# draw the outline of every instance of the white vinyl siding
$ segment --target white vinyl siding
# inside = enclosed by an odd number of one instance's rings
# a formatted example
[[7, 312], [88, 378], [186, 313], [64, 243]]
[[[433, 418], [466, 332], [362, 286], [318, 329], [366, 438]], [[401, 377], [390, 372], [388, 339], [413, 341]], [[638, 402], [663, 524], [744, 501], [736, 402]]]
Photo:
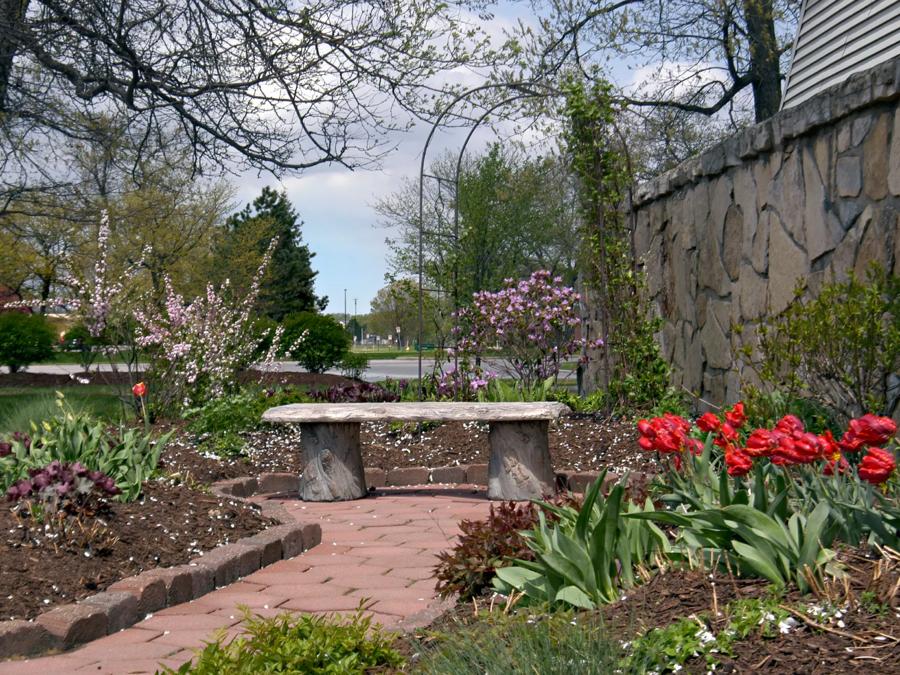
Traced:
[[794, 106], [831, 86], [846, 80], [851, 74], [865, 70], [900, 54], [900, 0], [804, 0], [793, 57], [781, 108]]

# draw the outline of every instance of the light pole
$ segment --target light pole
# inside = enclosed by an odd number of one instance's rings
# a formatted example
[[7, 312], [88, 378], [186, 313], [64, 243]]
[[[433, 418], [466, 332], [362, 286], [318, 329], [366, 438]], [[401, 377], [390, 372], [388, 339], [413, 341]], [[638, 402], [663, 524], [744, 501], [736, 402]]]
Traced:
[[345, 287], [344, 292], [344, 324], [346, 328], [348, 326], [347, 307], [347, 290]]
[[401, 331], [401, 327], [396, 325], [395, 329], [397, 338], [397, 344], [398, 350], [403, 348], [402, 347], [400, 339]]

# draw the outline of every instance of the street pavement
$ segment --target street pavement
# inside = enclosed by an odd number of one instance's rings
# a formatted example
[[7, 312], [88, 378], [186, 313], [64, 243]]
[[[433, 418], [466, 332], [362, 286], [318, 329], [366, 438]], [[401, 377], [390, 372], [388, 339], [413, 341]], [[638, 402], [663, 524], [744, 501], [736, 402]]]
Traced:
[[[409, 380], [418, 378], [418, 359], [414, 357], [402, 357], [394, 359], [374, 359], [370, 361], [368, 370], [363, 374], [362, 379], [371, 382], [378, 382], [389, 378], [395, 380]], [[38, 373], [65, 374], [73, 374], [81, 371], [80, 366], [73, 364], [43, 364], [28, 367], [27, 372]], [[501, 377], [505, 375], [505, 361], [499, 360], [485, 360], [484, 369], [498, 373]], [[276, 364], [278, 372], [301, 372], [305, 371], [295, 362], [280, 361]], [[434, 358], [424, 358], [422, 368], [425, 375], [432, 372], [435, 366]], [[108, 364], [97, 364], [94, 369], [98, 368], [102, 371], [108, 371], [113, 368]], [[574, 379], [574, 374], [564, 371], [562, 379]], [[340, 374], [340, 370], [332, 369], [327, 372], [334, 374]], [[4, 367], [0, 372], [7, 372]]]

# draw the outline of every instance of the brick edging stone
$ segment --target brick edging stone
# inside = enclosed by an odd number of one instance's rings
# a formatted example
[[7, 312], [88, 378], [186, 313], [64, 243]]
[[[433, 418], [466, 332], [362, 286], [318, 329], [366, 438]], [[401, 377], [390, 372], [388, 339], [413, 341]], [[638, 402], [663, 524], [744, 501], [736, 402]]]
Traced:
[[[436, 467], [404, 467], [387, 470], [370, 467], [364, 469], [366, 485], [369, 489], [388, 487], [403, 487], [433, 484], [448, 485], [460, 484], [486, 486], [488, 481], [488, 465], [479, 463], [465, 465]], [[217, 483], [212, 490], [220, 495], [245, 498], [260, 494], [295, 492], [299, 490], [299, 476], [292, 473], [269, 473], [254, 477], [238, 478]], [[600, 476], [601, 472], [593, 471], [557, 471], [556, 476], [557, 489], [581, 493]], [[607, 472], [604, 485], [617, 482], [621, 477], [617, 474]], [[282, 508], [273, 503], [270, 508]]]
[[[155, 568], [113, 583], [107, 590], [71, 604], [60, 606], [42, 613], [33, 620], [0, 621], [0, 659], [33, 656], [52, 650], [65, 650], [132, 626], [153, 612], [193, 600], [277, 561], [294, 557], [320, 543], [322, 530], [319, 524], [293, 522], [280, 504], [264, 503], [262, 509], [264, 515], [282, 522], [255, 535], [212, 549], [184, 564], [167, 568]], [[284, 477], [290, 474], [262, 474], [258, 477], [214, 483], [211, 491], [218, 495], [241, 500], [256, 493], [285, 491], [289, 484]]]

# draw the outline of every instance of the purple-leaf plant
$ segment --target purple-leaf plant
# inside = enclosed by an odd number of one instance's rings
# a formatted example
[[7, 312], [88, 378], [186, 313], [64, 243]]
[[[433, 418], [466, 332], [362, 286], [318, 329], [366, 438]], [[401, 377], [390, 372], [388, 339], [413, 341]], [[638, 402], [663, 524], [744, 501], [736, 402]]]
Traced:
[[55, 460], [44, 467], [30, 470], [27, 478], [18, 481], [6, 490], [7, 499], [14, 504], [13, 513], [17, 516], [25, 538], [39, 545], [46, 541], [55, 547], [74, 544], [80, 548], [98, 543], [107, 546], [111, 543], [105, 536], [105, 524], [96, 518], [109, 512], [108, 499], [121, 493], [112, 478], [99, 471], [92, 471], [78, 462], [71, 463]]
[[484, 291], [474, 294], [472, 306], [459, 310], [455, 329], [458, 351], [467, 356], [483, 357], [491, 351], [500, 353], [505, 359], [507, 374], [517, 380], [519, 386], [528, 390], [549, 379], [557, 377], [563, 362], [575, 357], [585, 358], [588, 351], [602, 347], [602, 341], [589, 342], [577, 336], [578, 328], [582, 322], [579, 309], [580, 296], [574, 289], [563, 284], [561, 277], [554, 277], [547, 270], [540, 270], [523, 280], [506, 279], [504, 288], [496, 292]]

